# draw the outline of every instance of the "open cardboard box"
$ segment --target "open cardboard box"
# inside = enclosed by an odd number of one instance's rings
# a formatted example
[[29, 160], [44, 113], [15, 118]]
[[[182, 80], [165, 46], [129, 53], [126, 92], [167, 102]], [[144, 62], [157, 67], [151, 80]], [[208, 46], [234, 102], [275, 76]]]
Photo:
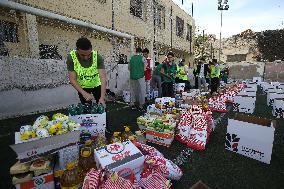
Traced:
[[16, 144], [10, 146], [16, 153], [20, 162], [24, 162], [31, 161], [40, 157], [42, 157], [48, 154], [54, 153], [63, 148], [76, 143], [79, 141], [80, 135], [80, 131], [73, 131], [62, 135], [57, 135], [45, 138], [43, 138], [22, 143], [18, 143], [16, 142], [20, 140], [20, 136], [19, 132], [15, 132], [15, 138]]
[[270, 164], [273, 145], [275, 128], [276, 126], [276, 122], [270, 120], [249, 115], [239, 114], [237, 113], [233, 119], [228, 119], [228, 124], [226, 138], [225, 147], [227, 150], [235, 152], [240, 154], [260, 161], [265, 163]]

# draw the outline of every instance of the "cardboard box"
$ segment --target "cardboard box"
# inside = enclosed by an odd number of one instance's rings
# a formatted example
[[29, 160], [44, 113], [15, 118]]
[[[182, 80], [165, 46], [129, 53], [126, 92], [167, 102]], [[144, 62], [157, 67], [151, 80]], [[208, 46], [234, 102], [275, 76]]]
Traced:
[[284, 83], [280, 83], [278, 87], [278, 89], [280, 89], [284, 90]]
[[245, 89], [241, 91], [236, 95], [242, 95], [247, 96], [256, 97], [256, 91], [252, 91], [246, 90], [249, 88], [245, 88]]
[[246, 88], [243, 89], [247, 90], [252, 91], [257, 91], [257, 84], [246, 84]]
[[10, 146], [16, 153], [18, 157], [17, 158], [22, 162], [30, 161], [46, 155], [49, 154], [54, 153], [63, 148], [70, 145], [74, 144], [78, 142], [80, 138], [80, 131], [73, 131], [62, 135], [58, 135], [31, 141], [20, 143], [21, 141], [20, 137], [20, 133], [18, 132], [15, 133], [15, 138], [16, 144]]
[[123, 100], [124, 102], [129, 103], [130, 103], [131, 99], [131, 96], [130, 91], [123, 91], [123, 96], [122, 94]]
[[[129, 168], [133, 170], [135, 174], [143, 169], [144, 160], [144, 156], [141, 152], [131, 141], [127, 140], [126, 141], [119, 143], [121, 142], [114, 143], [95, 150], [94, 153], [97, 168], [106, 168], [115, 171], [119, 171], [124, 169], [125, 168]], [[122, 175], [123, 177], [128, 175], [129, 173], [128, 174], [127, 172]]]
[[262, 82], [262, 77], [253, 77], [253, 81], [254, 83], [258, 83]]
[[185, 83], [176, 83], [175, 86], [175, 92], [181, 94], [184, 92], [185, 87]]
[[236, 111], [246, 113], [253, 113], [255, 109], [255, 105], [256, 97], [248, 96], [236, 95], [234, 99], [234, 111]]
[[282, 98], [276, 99], [278, 98], [274, 99], [274, 104], [272, 112], [273, 116], [275, 116], [277, 118], [284, 118], [284, 98]]
[[69, 119], [74, 121], [80, 124], [81, 125], [80, 130], [90, 132], [92, 136], [105, 135], [106, 123], [106, 112], [102, 114], [85, 114], [72, 116], [71, 115]]
[[258, 117], [239, 114], [236, 114], [235, 119], [228, 119], [228, 124], [226, 138], [225, 147], [227, 150], [235, 152], [240, 154], [257, 160], [265, 163], [270, 164], [273, 145], [276, 122], [267, 119], [259, 118]]
[[199, 181], [193, 185], [190, 189], [211, 189], [209, 187], [200, 180], [201, 181]]
[[277, 92], [273, 92], [267, 93], [267, 104], [268, 106], [272, 106], [273, 107], [275, 97], [276, 98], [284, 98], [284, 92], [281, 90]]
[[155, 143], [161, 145], [168, 147], [169, 147], [174, 139], [174, 133], [169, 133], [159, 132], [152, 130], [146, 130], [146, 140], [149, 142]]
[[54, 180], [53, 172], [50, 172], [50, 173], [35, 177], [30, 181], [23, 183], [15, 185], [16, 189], [55, 189]]

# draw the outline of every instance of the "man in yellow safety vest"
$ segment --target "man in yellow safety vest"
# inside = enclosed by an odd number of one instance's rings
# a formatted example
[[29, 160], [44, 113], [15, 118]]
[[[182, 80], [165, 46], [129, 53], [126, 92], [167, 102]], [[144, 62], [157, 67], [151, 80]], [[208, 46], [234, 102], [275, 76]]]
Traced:
[[219, 84], [220, 72], [220, 68], [218, 64], [217, 63], [217, 59], [212, 59], [211, 72], [211, 90], [210, 94], [212, 95], [212, 94], [217, 92]]
[[99, 55], [97, 51], [92, 49], [92, 45], [89, 39], [82, 37], [77, 40], [76, 45], [77, 50], [73, 50], [68, 54], [67, 61], [67, 66], [69, 79], [71, 84], [78, 92], [79, 97], [82, 104], [90, 104], [94, 99], [98, 103], [105, 105], [106, 81], [106, 76], [104, 62], [103, 58]]
[[185, 59], [181, 59], [180, 63], [178, 64], [177, 65], [177, 72], [175, 82], [178, 83], [185, 83], [185, 90], [189, 90], [190, 88], [190, 84], [188, 80], [188, 71], [189, 69], [187, 65], [185, 65]]

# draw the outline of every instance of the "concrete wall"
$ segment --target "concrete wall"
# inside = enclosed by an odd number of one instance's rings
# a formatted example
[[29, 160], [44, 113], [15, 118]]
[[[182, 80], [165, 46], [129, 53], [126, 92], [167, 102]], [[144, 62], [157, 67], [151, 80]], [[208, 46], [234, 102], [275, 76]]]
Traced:
[[57, 109], [61, 109], [67, 107], [71, 104], [79, 103], [79, 99], [76, 92], [71, 85], [62, 85], [51, 89], [47, 88], [36, 90], [27, 91], [23, 91], [18, 89], [14, 89], [7, 91], [0, 91], [0, 119], [3, 119], [11, 117], [15, 117], [25, 115], [42, 112], [52, 111]]
[[[0, 119], [16, 116], [29, 114], [37, 112], [43, 112], [62, 108], [74, 103], [78, 103], [79, 99], [76, 91], [69, 83], [67, 75], [67, 69], [65, 64], [65, 60], [54, 60], [19, 58], [0, 57]], [[122, 90], [129, 90], [129, 73], [127, 64], [120, 64], [116, 67], [106, 67], [107, 75], [107, 86], [109, 89], [117, 94], [122, 94]]]
[[275, 81], [284, 82], [284, 61], [274, 61], [276, 62], [272, 62], [266, 63], [265, 69], [265, 73], [264, 75], [265, 79], [271, 81]]
[[233, 79], [251, 79], [254, 77], [263, 77], [265, 63], [259, 62], [253, 62], [255, 63], [247, 62], [235, 62], [233, 63], [228, 63], [229, 69], [229, 77]]
[[240, 62], [228, 63], [230, 75], [228, 76], [233, 79], [251, 79], [254, 77], [262, 77], [267, 81], [275, 81], [284, 82], [284, 61], [277, 61], [273, 62]]

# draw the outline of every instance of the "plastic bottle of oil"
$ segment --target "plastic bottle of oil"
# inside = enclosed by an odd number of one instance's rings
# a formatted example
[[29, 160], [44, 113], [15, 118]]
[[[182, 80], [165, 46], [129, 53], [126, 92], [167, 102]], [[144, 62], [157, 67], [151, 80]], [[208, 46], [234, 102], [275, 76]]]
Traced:
[[83, 180], [87, 173], [91, 168], [95, 168], [96, 166], [94, 159], [94, 154], [92, 146], [93, 144], [91, 140], [87, 140], [89, 141], [86, 141], [85, 145], [80, 151], [79, 161], [78, 163], [80, 171], [80, 176], [81, 180]]
[[71, 162], [67, 164], [66, 169], [63, 173], [63, 174], [60, 180], [61, 185], [61, 189], [78, 189], [78, 188], [80, 184], [80, 179], [78, 169], [75, 162]]
[[110, 140], [110, 143], [121, 142], [121, 137], [119, 136], [121, 132], [114, 132], [113, 135]]
[[133, 136], [134, 134], [131, 132], [129, 127], [128, 126], [124, 126], [125, 128], [125, 129], [121, 136], [122, 141], [129, 139], [129, 136]]
[[135, 131], [136, 137], [138, 142], [143, 143], [141, 144], [146, 144], [146, 139], [143, 132], [141, 131]]

